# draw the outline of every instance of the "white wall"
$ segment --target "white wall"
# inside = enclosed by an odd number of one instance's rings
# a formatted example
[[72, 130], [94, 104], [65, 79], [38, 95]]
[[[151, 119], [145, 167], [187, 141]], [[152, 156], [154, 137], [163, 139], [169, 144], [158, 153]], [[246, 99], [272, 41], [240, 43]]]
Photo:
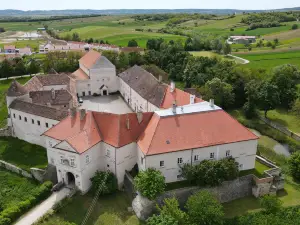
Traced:
[[[11, 118], [13, 133], [14, 131], [14, 136], [31, 143], [40, 145], [45, 147], [45, 143], [44, 138], [40, 136], [43, 133], [49, 129], [54, 125], [55, 125], [60, 122], [55, 120], [54, 120], [22, 112], [12, 109], [10, 109]], [[27, 118], [27, 122], [25, 122], [25, 117]], [[48, 128], [46, 127], [46, 123], [48, 123]], [[34, 120], [34, 124], [32, 123], [32, 119]], [[40, 125], [38, 125], [38, 121], [40, 121]], [[21, 120], [20, 121], [19, 116], [21, 116]]]
[[137, 162], [137, 144], [135, 143], [131, 143], [127, 145], [120, 148], [116, 149], [116, 167], [117, 169], [116, 174], [118, 181], [119, 188], [121, 188], [124, 182], [125, 170], [130, 171], [134, 166]]
[[105, 68], [91, 69], [90, 72], [90, 77], [92, 81], [92, 91], [100, 94], [100, 88], [103, 84], [104, 85], [108, 87], [108, 92], [110, 93], [118, 91], [118, 82], [116, 74], [116, 70], [114, 66], [113, 68]]
[[[148, 156], [146, 156], [145, 164], [143, 167], [139, 162], [139, 168], [142, 169], [153, 167], [161, 171], [165, 177], [167, 183], [177, 181], [181, 179], [177, 177], [180, 173], [180, 165], [176, 162], [178, 162], [178, 158], [182, 158], [183, 162], [181, 164], [190, 163], [196, 164], [205, 159], [210, 159], [210, 153], [214, 153], [215, 160], [221, 159], [226, 157], [226, 151], [229, 150], [231, 155], [240, 165], [239, 170], [247, 170], [255, 168], [255, 158], [257, 147], [257, 140], [252, 140], [248, 141], [227, 144], [195, 149], [192, 149], [163, 154]], [[140, 156], [144, 154], [138, 149], [138, 163], [140, 160]], [[160, 167], [160, 161], [164, 161], [164, 167]], [[198, 155], [198, 161], [195, 161], [195, 155]]]
[[86, 68], [83, 64], [79, 63], [79, 67], [89, 76], [90, 76], [90, 72], [89, 69]]

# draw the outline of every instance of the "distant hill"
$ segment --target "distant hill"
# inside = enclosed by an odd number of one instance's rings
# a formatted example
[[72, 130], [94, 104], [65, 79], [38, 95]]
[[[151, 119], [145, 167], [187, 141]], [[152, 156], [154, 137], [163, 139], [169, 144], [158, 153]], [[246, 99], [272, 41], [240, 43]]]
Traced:
[[270, 10], [247, 10], [225, 9], [123, 9], [101, 10], [84, 9], [76, 10], [68, 10], [70, 9], [62, 10], [41, 10], [27, 11], [7, 9], [8, 10], [0, 10], [0, 16], [4, 17], [15, 16], [22, 16], [20, 17], [29, 16], [57, 16], [78, 15], [82, 15], [103, 14], [107, 15], [142, 14], [148, 14], [171, 13], [192, 13], [215, 14], [230, 14], [235, 13], [252, 12], [275, 11], [296, 11], [300, 10], [300, 6], [295, 8], [278, 9]]

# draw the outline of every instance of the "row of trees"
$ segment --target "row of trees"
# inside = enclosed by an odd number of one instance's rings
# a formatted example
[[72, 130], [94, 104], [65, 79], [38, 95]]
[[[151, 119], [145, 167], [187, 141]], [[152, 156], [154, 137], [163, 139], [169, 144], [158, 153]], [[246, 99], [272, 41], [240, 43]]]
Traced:
[[0, 64], [0, 78], [5, 78], [15, 76], [19, 76], [27, 74], [35, 74], [41, 71], [40, 63], [37, 60], [33, 59], [28, 60], [24, 58], [14, 58], [16, 59], [7, 60], [9, 59], [4, 59]]

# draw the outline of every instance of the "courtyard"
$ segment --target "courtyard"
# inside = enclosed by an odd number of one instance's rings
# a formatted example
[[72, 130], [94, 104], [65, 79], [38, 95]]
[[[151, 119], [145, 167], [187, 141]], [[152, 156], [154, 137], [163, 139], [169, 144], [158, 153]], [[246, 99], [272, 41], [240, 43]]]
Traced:
[[80, 109], [84, 109], [93, 111], [120, 114], [131, 113], [133, 112], [129, 106], [124, 101], [120, 95], [114, 94], [115, 95], [101, 96], [93, 96], [83, 97], [83, 103], [81, 104]]

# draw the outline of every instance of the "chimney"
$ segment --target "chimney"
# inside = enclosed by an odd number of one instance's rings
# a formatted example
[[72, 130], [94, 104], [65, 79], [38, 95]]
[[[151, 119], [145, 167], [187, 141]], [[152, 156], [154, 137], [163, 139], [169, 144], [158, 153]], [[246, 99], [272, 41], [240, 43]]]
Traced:
[[84, 109], [80, 109], [80, 120], [83, 120], [85, 118], [86, 114], [86, 110]]
[[137, 119], [139, 123], [140, 124], [143, 120], [143, 113], [139, 111], [137, 113]]
[[158, 80], [161, 84], [162, 80], [162, 75], [159, 75], [159, 78]]
[[172, 106], [172, 110], [173, 114], [176, 114], [176, 110], [177, 106], [175, 101]]
[[73, 118], [75, 117], [76, 113], [76, 108], [73, 107], [69, 109], [70, 116]]
[[51, 97], [53, 101], [56, 97], [56, 94], [54, 89], [52, 87], [51, 92]]
[[175, 82], [173, 81], [171, 81], [170, 90], [170, 92], [174, 92], [175, 88]]
[[210, 99], [209, 103], [210, 107], [214, 108], [214, 99]]
[[127, 114], [126, 122], [126, 126], [129, 131], [130, 129], [130, 119], [129, 119]]
[[194, 104], [195, 102], [195, 95], [190, 95], [190, 104]]

